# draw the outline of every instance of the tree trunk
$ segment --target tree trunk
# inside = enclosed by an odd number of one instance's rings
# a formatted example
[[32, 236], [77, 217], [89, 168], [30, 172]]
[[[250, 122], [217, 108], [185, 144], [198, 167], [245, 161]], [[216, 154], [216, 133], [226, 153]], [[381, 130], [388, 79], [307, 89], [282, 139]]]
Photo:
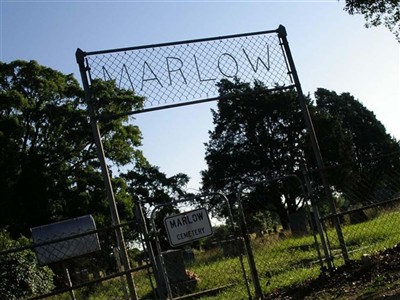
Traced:
[[283, 205], [277, 209], [277, 211], [281, 224], [283, 231], [290, 230], [290, 226], [289, 217], [286, 209]]

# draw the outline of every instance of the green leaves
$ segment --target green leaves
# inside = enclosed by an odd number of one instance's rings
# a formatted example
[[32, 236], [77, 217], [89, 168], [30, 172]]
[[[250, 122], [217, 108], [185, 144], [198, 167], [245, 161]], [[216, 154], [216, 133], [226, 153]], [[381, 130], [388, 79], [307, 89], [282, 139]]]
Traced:
[[383, 25], [387, 27], [395, 36], [398, 42], [400, 42], [400, 4], [399, 0], [346, 0], [345, 10], [349, 12], [350, 15], [356, 14], [360, 14], [364, 15], [366, 22], [366, 27], [376, 26]]
[[[0, 177], [0, 188], [3, 194], [0, 201], [3, 208], [0, 214], [0, 226], [8, 226], [13, 234], [28, 233], [30, 227], [89, 213], [109, 215], [107, 205], [97, 205], [106, 202], [102, 180], [97, 156], [84, 100], [84, 94], [78, 83], [73, 77], [40, 65], [34, 61], [15, 61], [8, 64], [0, 62], [0, 167], [2, 171]], [[146, 160], [137, 148], [141, 143], [141, 133], [138, 127], [129, 122], [128, 116], [112, 120], [102, 122], [101, 130], [104, 142], [106, 155], [110, 163], [122, 166], [132, 163], [142, 163]], [[118, 114], [136, 109], [143, 105], [143, 99], [128, 91], [118, 89], [113, 82], [95, 81], [92, 85], [92, 95], [95, 108], [98, 114]], [[127, 203], [125, 198], [120, 201]]]
[[[31, 249], [19, 252], [0, 256], [0, 294], [2, 298], [12, 300], [25, 298], [35, 296], [49, 292], [54, 288], [53, 281], [53, 272], [47, 267], [38, 267], [35, 256]], [[4, 250], [13, 247], [20, 247], [27, 244], [27, 239], [21, 238], [17, 241], [13, 241], [4, 231], [0, 231], [0, 250]]]
[[[210, 139], [206, 146], [206, 160], [208, 167], [202, 174], [204, 190], [221, 191], [234, 195], [239, 184], [254, 183], [293, 174], [299, 174], [303, 164], [307, 163], [309, 168], [316, 167], [316, 164], [298, 100], [294, 92], [288, 91], [269, 92], [259, 83], [250, 84], [237, 81], [231, 82], [224, 80], [219, 84], [220, 94], [224, 97], [218, 104], [218, 110], [213, 112], [214, 129], [209, 132]], [[357, 178], [374, 177], [374, 184], [368, 186], [369, 195], [373, 195], [379, 190], [390, 190], [378, 175], [391, 168], [400, 168], [400, 158], [393, 156], [382, 159], [377, 163], [365, 161], [381, 155], [396, 152], [400, 153], [400, 145], [386, 133], [384, 126], [376, 119], [375, 115], [348, 93], [339, 94], [319, 88], [315, 94], [316, 104], [306, 97], [324, 162], [328, 166], [356, 161], [362, 170], [353, 169], [348, 165], [330, 172], [329, 182], [336, 191], [344, 191], [348, 182], [357, 182]], [[276, 187], [270, 190], [254, 191], [248, 195], [245, 201], [256, 203], [269, 203], [269, 210], [278, 211], [282, 223], [288, 214], [296, 211], [302, 197], [301, 190], [291, 183], [288, 188]], [[257, 213], [257, 205], [249, 204], [246, 208], [250, 218]], [[355, 201], [370, 201], [369, 197], [361, 197]], [[222, 208], [215, 202], [213, 207], [221, 212]], [[358, 194], [365, 195], [365, 191]]]
[[[353, 164], [341, 168], [339, 172], [332, 172], [330, 180], [337, 190], [346, 192], [349, 187], [353, 190], [352, 204], [359, 203], [370, 203], [376, 201], [374, 198], [379, 190], [382, 195], [384, 190], [388, 197], [393, 196], [397, 191], [385, 185], [385, 176], [400, 167], [400, 155], [387, 155], [400, 152], [400, 144], [387, 133], [385, 128], [375, 115], [348, 93], [339, 94], [323, 89], [318, 89], [315, 94], [317, 107], [316, 121], [316, 130], [320, 140], [321, 150], [326, 162], [332, 165], [336, 163], [352, 162]], [[323, 127], [319, 123], [323, 117], [326, 123]], [[361, 180], [370, 182], [367, 186], [361, 184]], [[400, 184], [399, 180], [392, 178], [393, 183]], [[348, 182], [353, 183], [350, 187]]]

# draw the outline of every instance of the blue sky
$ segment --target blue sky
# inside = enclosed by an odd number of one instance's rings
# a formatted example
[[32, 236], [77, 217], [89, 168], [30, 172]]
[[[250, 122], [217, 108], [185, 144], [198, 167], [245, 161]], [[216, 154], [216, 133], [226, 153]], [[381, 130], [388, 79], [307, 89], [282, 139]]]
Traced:
[[[32, 60], [65, 73], [74, 73], [76, 78], [80, 79], [74, 53], [78, 47], [85, 51], [92, 51], [242, 33], [275, 29], [281, 24], [286, 27], [290, 45], [304, 92], [312, 94], [318, 86], [340, 92], [349, 92], [362, 102], [368, 109], [372, 110], [393, 136], [400, 140], [400, 54], [399, 45], [392, 34], [384, 27], [365, 29], [363, 16], [350, 16], [343, 9], [344, 1], [128, 1], [4, 1], [0, 3], [1, 30], [0, 59], [7, 62], [17, 59]], [[200, 179], [199, 172], [206, 167], [204, 161], [204, 143], [208, 141], [208, 131], [212, 129], [211, 107], [215, 107], [215, 103], [210, 103], [138, 115], [135, 121], [141, 128], [143, 135], [143, 150], [146, 157], [170, 176], [179, 172], [187, 173], [192, 179], [188, 187], [198, 188]]]

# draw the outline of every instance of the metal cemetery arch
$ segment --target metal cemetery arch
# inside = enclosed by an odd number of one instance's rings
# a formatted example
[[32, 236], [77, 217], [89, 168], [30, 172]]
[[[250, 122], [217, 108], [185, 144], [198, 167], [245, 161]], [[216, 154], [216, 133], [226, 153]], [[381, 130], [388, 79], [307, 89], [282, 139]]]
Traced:
[[245, 82], [253, 82], [259, 80], [272, 89], [294, 88], [294, 81], [288, 65], [281, 37], [285, 36], [285, 28], [281, 26], [277, 30], [186, 41], [110, 50], [87, 52], [77, 49], [76, 56], [89, 87], [91, 79], [114, 80], [118, 87], [130, 90], [134, 90], [136, 94], [145, 97], [144, 109], [126, 113], [127, 115], [179, 106], [211, 101], [219, 99], [216, 83], [225, 78], [237, 78]]
[[[80, 69], [89, 115], [110, 207], [114, 225], [119, 225], [119, 218], [105, 157], [98, 125], [98, 121], [157, 110], [212, 101], [221, 99], [216, 85], [220, 80], [237, 78], [243, 82], [249, 82], [260, 81], [271, 90], [296, 89], [319, 169], [323, 169], [324, 166], [312, 123], [286, 37], [286, 29], [281, 24], [278, 29], [267, 31], [211, 38], [100, 51], [85, 52], [80, 49], [76, 50], [76, 58]], [[113, 80], [119, 88], [135, 91], [135, 94], [145, 97], [144, 108], [116, 115], [96, 115], [92, 105], [91, 84], [94, 79]], [[116, 232], [118, 245], [121, 249], [122, 259], [124, 265], [131, 298], [137, 299], [134, 283], [129, 271], [129, 263], [122, 232], [119, 228]], [[335, 226], [338, 234], [345, 260], [348, 260], [345, 244], [341, 232], [340, 224], [336, 222]], [[330, 201], [332, 213], [336, 212], [335, 203]], [[325, 187], [328, 200], [330, 193], [327, 183]], [[324, 176], [321, 172], [322, 179], [325, 184]], [[257, 295], [260, 289], [255, 287]]]

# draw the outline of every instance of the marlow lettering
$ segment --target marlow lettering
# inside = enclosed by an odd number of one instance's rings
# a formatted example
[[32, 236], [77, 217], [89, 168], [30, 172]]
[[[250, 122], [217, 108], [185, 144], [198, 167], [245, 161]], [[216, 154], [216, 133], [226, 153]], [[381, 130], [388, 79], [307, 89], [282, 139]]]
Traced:
[[196, 212], [196, 213], [184, 215], [178, 216], [180, 217], [174, 218], [169, 220], [170, 228], [175, 228], [183, 226], [186, 226], [204, 220], [204, 217], [203, 212]]
[[[106, 66], [102, 66], [102, 74], [105, 80], [110, 80], [114, 79], [119, 86], [125, 81], [131, 89], [138, 88], [142, 91], [150, 87], [155, 85], [160, 88], [164, 88], [175, 84], [179, 86], [183, 84], [187, 85], [206, 82], [219, 80], [221, 76], [227, 78], [232, 78], [238, 75], [238, 71], [249, 66], [256, 75], [261, 69], [270, 70], [270, 49], [267, 43], [265, 50], [265, 54], [260, 57], [242, 47], [240, 55], [238, 52], [235, 57], [232, 53], [224, 52], [210, 59], [209, 57], [202, 57], [198, 54], [188, 55], [183, 55], [183, 57], [170, 56], [166, 56], [158, 62], [153, 60], [149, 61], [143, 60], [139, 60], [138, 64], [132, 69], [128, 69], [127, 65], [123, 62], [117, 66], [118, 72], [113, 73], [108, 70]], [[189, 80], [191, 78], [196, 80]]]

